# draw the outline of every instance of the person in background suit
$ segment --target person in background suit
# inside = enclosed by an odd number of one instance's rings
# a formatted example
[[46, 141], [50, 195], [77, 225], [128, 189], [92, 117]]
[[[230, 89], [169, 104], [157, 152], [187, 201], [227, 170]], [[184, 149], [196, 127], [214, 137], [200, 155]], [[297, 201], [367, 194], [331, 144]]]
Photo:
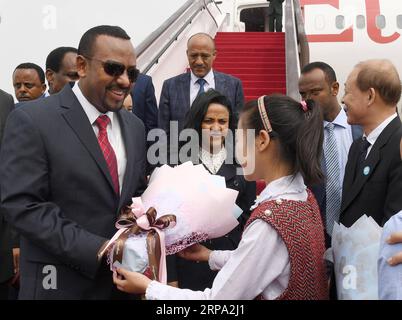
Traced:
[[19, 102], [34, 100], [41, 97], [44, 97], [46, 89], [45, 75], [41, 67], [33, 63], [23, 63], [18, 65], [14, 71], [12, 76], [14, 89], [16, 98]]
[[282, 32], [282, 20], [283, 10], [282, 5], [284, 1], [285, 0], [266, 0], [269, 1], [269, 6], [267, 10], [267, 12], [269, 19], [269, 32], [274, 32], [274, 31], [278, 32]]
[[[202, 163], [211, 174], [223, 176], [226, 182], [226, 186], [239, 192], [236, 202], [243, 212], [238, 219], [240, 224], [225, 236], [203, 242], [206, 247], [212, 250], [233, 250], [237, 248], [245, 225], [250, 215], [250, 208], [256, 198], [256, 189], [255, 182], [247, 182], [242, 175], [237, 175], [236, 171], [239, 167], [234, 161], [230, 145], [224, 142], [229, 131], [233, 134], [236, 126], [229, 100], [223, 95], [214, 89], [210, 89], [205, 93], [200, 94], [195, 100], [186, 118], [184, 129], [194, 129], [199, 137], [199, 143], [196, 147], [197, 153], [194, 159], [194, 164]], [[212, 286], [217, 271], [212, 271], [207, 262], [195, 262], [186, 260], [176, 256], [170, 256], [168, 260], [168, 274], [169, 282], [178, 281], [178, 287], [194, 290], [204, 290]]]
[[123, 109], [124, 107], [127, 111], [132, 112], [133, 107], [133, 103], [131, 95], [127, 95], [127, 96], [124, 101], [123, 104]]
[[351, 146], [345, 171], [340, 221], [344, 226], [349, 227], [355, 223], [363, 214], [370, 216], [381, 226], [393, 215], [402, 209], [402, 171], [399, 147], [402, 134], [401, 121], [396, 111], [396, 106], [401, 96], [401, 85], [400, 78], [396, 69], [389, 60], [369, 60], [359, 63], [348, 76], [345, 86], [345, 94], [343, 98], [347, 113], [348, 123], [361, 125], [364, 131], [363, 138], [356, 141]]
[[337, 80], [335, 72], [332, 67], [323, 62], [312, 62], [302, 69], [299, 81], [299, 91], [303, 100], [311, 99], [318, 103], [323, 113], [324, 138], [323, 145], [323, 155], [322, 168], [326, 176], [326, 180], [323, 184], [312, 186], [312, 190], [320, 207], [326, 232], [326, 248], [330, 247], [331, 243], [330, 238], [331, 238], [334, 222], [339, 222], [341, 200], [343, 179], [349, 150], [352, 142], [362, 136], [362, 129], [358, 126], [352, 126], [347, 123], [347, 117], [345, 111], [340, 105], [337, 98], [339, 91], [339, 84]]
[[[7, 221], [5, 219], [2, 211], [0, 211], [0, 300], [8, 299], [9, 293], [9, 288], [8, 283], [18, 270], [19, 252], [19, 245], [13, 243], [12, 231], [9, 226]], [[14, 109], [14, 102], [12, 96], [0, 89], [0, 151], [1, 149], [1, 142], [6, 121], [9, 114]]]
[[57, 93], [62, 90], [65, 85], [70, 82], [74, 82], [79, 79], [77, 71], [76, 61], [77, 55], [77, 49], [72, 47], [58, 47], [50, 52], [46, 60], [46, 73], [45, 73], [49, 88], [50, 89], [46, 92], [46, 96]]
[[113, 26], [97, 26], [84, 33], [78, 46], [77, 68], [80, 78], [79, 83], [72, 88], [67, 85], [58, 94], [26, 103], [12, 113], [7, 122], [0, 157], [2, 165], [0, 169], [1, 203], [5, 216], [20, 235], [21, 252], [20, 263], [21, 281], [19, 299], [109, 299], [115, 297], [110, 270], [104, 259], [99, 259], [98, 254], [115, 232], [114, 224], [122, 207], [129, 204], [132, 197], [141, 194], [145, 187], [145, 162], [146, 158], [145, 131], [143, 124], [136, 116], [122, 108], [123, 101], [130, 92], [138, 74], [135, 54], [130, 38], [122, 28]]
[[150, 76], [140, 73], [137, 80], [132, 89], [131, 94], [133, 103], [132, 112], [139, 118], [143, 121], [147, 133], [151, 130], [158, 127], [158, 109], [155, 94], [155, 89]]
[[203, 33], [197, 33], [190, 37], [187, 44], [187, 55], [189, 64], [191, 71], [171, 78], [164, 81], [161, 93], [159, 106], [158, 127], [162, 129], [166, 132], [168, 140], [170, 136], [170, 122], [177, 121], [179, 134], [183, 128], [185, 117], [197, 95], [211, 88], [221, 92], [225, 93], [230, 102], [235, 119], [238, 119], [238, 115], [244, 104], [244, 97], [243, 88], [240, 80], [232, 76], [218, 72], [212, 69], [216, 54], [216, 50], [214, 40], [210, 35]]

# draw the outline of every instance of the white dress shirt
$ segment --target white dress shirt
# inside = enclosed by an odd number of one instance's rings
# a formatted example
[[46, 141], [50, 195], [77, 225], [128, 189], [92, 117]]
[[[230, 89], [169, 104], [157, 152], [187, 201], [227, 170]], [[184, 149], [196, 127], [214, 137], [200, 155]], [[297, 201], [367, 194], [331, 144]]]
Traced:
[[[341, 189], [341, 195], [342, 193], [343, 179], [344, 179], [346, 163], [347, 163], [349, 150], [351, 145], [353, 142], [352, 128], [347, 122], [347, 117], [346, 113], [342, 107], [336, 118], [332, 122], [334, 125], [334, 133], [337, 146], [338, 154], [338, 161], [340, 172], [339, 176]], [[324, 129], [324, 145], [326, 142], [328, 131]], [[324, 127], [330, 122], [324, 121]]]
[[[274, 299], [281, 295], [288, 286], [290, 274], [290, 264], [289, 255], [285, 244], [275, 229], [263, 220], [257, 219], [246, 228], [243, 234], [242, 239], [237, 249], [232, 251], [212, 251], [209, 258], [209, 265], [212, 270], [220, 270], [215, 279], [212, 288], [201, 291], [196, 291], [176, 288], [162, 284], [156, 281], [150, 283], [146, 291], [146, 298], [150, 300], [168, 299], [183, 300], [187, 299], [230, 300], [252, 300], [262, 293], [264, 299]], [[294, 176], [286, 176], [269, 183], [263, 191], [253, 207], [265, 201], [280, 199], [307, 201], [306, 187], [301, 174]]]
[[[120, 193], [122, 188], [127, 161], [126, 151], [119, 121], [117, 116], [113, 111], [105, 113], [111, 120], [107, 127], [107, 131], [108, 139], [116, 155], [118, 170], [119, 183]], [[99, 116], [104, 114], [98, 111], [95, 106], [90, 103], [83, 94], [79, 86], [80, 85], [75, 85], [72, 89], [87, 116], [97, 138], [99, 129], [95, 122]]]
[[[190, 106], [191, 106], [197, 96], [198, 93], [200, 88], [200, 84], [196, 82], [199, 78], [191, 71], [190, 94]], [[207, 75], [203, 78], [206, 82], [204, 85], [204, 89], [205, 93], [208, 89], [215, 89], [215, 80], [213, 70], [211, 69]]]
[[377, 139], [385, 128], [387, 127], [389, 123], [397, 117], [397, 113], [395, 111], [395, 113], [386, 119], [378, 126], [367, 136], [365, 135], [367, 134], [363, 134], [363, 137], [367, 138], [367, 140], [370, 144], [370, 145], [367, 150], [366, 159], [369, 154], [373, 146]]

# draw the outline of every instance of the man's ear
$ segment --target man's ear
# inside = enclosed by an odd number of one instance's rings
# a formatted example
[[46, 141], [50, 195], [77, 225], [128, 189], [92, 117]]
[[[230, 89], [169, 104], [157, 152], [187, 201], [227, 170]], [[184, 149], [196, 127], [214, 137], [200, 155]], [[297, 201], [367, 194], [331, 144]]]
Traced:
[[266, 150], [267, 149], [270, 142], [270, 137], [267, 131], [265, 130], [260, 130], [260, 131], [256, 139], [256, 147], [257, 151], [262, 152]]
[[332, 83], [331, 87], [331, 91], [333, 96], [337, 96], [339, 92], [339, 83], [336, 81]]
[[42, 94], [44, 94], [46, 92], [47, 86], [44, 82], [42, 85]]
[[47, 69], [45, 74], [47, 81], [49, 84], [53, 81], [54, 77], [54, 73], [51, 69]]
[[372, 105], [374, 102], [376, 98], [376, 92], [374, 88], [370, 88], [368, 93], [368, 106]]
[[82, 55], [78, 55], [76, 59], [77, 68], [77, 72], [80, 78], [82, 78], [86, 77], [86, 76], [88, 65], [87, 61]]

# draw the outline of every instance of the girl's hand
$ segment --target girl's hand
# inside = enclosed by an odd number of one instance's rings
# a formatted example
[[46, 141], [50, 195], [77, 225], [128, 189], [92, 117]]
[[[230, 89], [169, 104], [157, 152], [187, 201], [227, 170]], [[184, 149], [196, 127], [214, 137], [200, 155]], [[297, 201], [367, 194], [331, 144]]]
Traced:
[[151, 280], [147, 277], [141, 273], [133, 272], [123, 269], [117, 269], [117, 274], [115, 271], [113, 274], [113, 281], [116, 285], [119, 290], [127, 293], [144, 294]]
[[194, 261], [203, 261], [208, 262], [211, 251], [205, 247], [199, 244], [195, 244], [177, 253], [178, 256], [187, 260]]
[[[402, 232], [394, 232], [396, 233], [391, 234], [387, 241], [388, 244], [395, 244], [402, 243]], [[402, 263], [402, 252], [399, 252], [389, 259], [388, 262], [391, 266], [394, 266]]]

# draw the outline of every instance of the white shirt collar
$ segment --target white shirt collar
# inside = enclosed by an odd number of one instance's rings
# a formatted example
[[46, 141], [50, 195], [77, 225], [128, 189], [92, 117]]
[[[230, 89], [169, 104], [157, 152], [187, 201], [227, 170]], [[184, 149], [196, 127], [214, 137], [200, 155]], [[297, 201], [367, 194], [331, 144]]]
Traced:
[[387, 118], [378, 126], [367, 136], [365, 135], [367, 134], [363, 134], [363, 137], [366, 137], [371, 146], [373, 146], [379, 136], [389, 123], [397, 117], [397, 113], [395, 112], [394, 114]]
[[211, 173], [216, 174], [219, 170], [226, 159], [227, 155], [226, 149], [223, 146], [220, 151], [214, 154], [212, 154], [204, 149], [200, 147], [200, 159], [202, 163], [206, 166]]
[[[347, 121], [347, 116], [345, 111], [341, 106], [341, 109], [337, 116], [332, 122], [335, 126], [339, 126], [346, 129], [347, 127], [348, 129], [349, 125]], [[326, 127], [326, 126], [329, 122], [324, 120], [324, 127]]]
[[285, 195], [302, 193], [306, 189], [306, 185], [304, 184], [304, 180], [301, 174], [298, 172], [295, 176], [291, 175], [280, 178], [269, 183], [264, 189], [261, 193], [259, 197], [255, 200], [255, 204], [249, 209], [253, 210], [261, 203], [271, 199], [278, 198]]
[[[83, 94], [81, 90], [79, 85], [75, 85], [72, 89], [77, 98], [84, 110], [91, 124], [92, 125], [96, 125], [95, 124], [96, 119], [101, 115], [105, 115], [102, 113], [92, 104], [91, 104]], [[106, 112], [108, 113], [104, 113], [111, 119], [110, 123], [111, 127], [113, 122], [114, 117], [114, 113], [112, 112]]]
[[[205, 81], [206, 79], [207, 84], [211, 85], [213, 83], [214, 77], [213, 69], [211, 67], [211, 69], [203, 78]], [[191, 82], [192, 84], [196, 84], [196, 81], [199, 79], [192, 71], [190, 72], [191, 76]]]

